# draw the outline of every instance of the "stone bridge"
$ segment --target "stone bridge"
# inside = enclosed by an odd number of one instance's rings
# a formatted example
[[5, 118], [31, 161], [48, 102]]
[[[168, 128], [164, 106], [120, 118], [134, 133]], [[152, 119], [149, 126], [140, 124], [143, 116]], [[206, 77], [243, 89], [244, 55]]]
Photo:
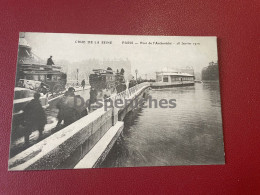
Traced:
[[[106, 108], [102, 107], [57, 132], [20, 153], [10, 159], [9, 160], [8, 167], [10, 171], [19, 170], [39, 170], [54, 169], [89, 168], [98, 167], [103, 161], [122, 131], [124, 126], [123, 120], [127, 113], [133, 109], [134, 101], [142, 98], [146, 95], [146, 90], [150, 87], [150, 83], [141, 83], [118, 94], [114, 94], [109, 101], [113, 104]], [[115, 107], [116, 102], [123, 104], [119, 107]]]

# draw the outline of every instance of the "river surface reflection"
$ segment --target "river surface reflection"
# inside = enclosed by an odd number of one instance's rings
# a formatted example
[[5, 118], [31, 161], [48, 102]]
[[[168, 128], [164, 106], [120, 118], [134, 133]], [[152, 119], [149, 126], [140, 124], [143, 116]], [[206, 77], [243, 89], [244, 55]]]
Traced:
[[169, 89], [151, 90], [150, 95], [155, 99], [176, 99], [176, 108], [151, 108], [137, 109], [129, 113], [124, 120], [125, 126], [121, 135], [100, 167], [124, 167], [147, 166], [193, 165], [210, 164], [225, 164], [221, 112], [220, 91], [218, 82], [195, 84], [195, 86], [179, 87]]

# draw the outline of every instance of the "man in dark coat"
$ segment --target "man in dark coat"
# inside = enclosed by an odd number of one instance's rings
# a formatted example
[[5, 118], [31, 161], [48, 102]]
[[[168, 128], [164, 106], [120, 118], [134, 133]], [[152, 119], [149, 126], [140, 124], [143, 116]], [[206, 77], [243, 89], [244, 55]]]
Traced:
[[91, 87], [90, 92], [90, 98], [89, 105], [88, 106], [90, 112], [91, 104], [92, 104], [96, 103], [97, 99], [97, 90], [93, 87]]
[[78, 95], [75, 95], [75, 89], [72, 87], [70, 87], [65, 93], [63, 97], [60, 99], [56, 106], [59, 110], [57, 117], [58, 121], [56, 128], [59, 129], [61, 123], [64, 119], [64, 127], [65, 127], [71, 124], [82, 117], [87, 115], [88, 113], [85, 107], [83, 106], [77, 106], [76, 104], [77, 100], [82, 100], [83, 103], [84, 101], [85, 100]]
[[65, 127], [73, 123], [74, 122], [79, 119], [79, 114], [75, 108], [75, 95], [71, 94], [69, 94], [66, 98], [64, 104], [63, 103], [63, 107], [62, 111], [63, 109], [64, 125]]
[[40, 99], [40, 95], [39, 93], [35, 93], [34, 95], [34, 99], [29, 102], [25, 107], [23, 110], [24, 111], [24, 115], [25, 133], [25, 144], [29, 144], [29, 137], [31, 133], [35, 130], [39, 130], [39, 139], [40, 139], [44, 130], [44, 127], [47, 122], [46, 114], [45, 113], [44, 108], [43, 110], [39, 97]]
[[52, 57], [51, 55], [49, 59], [48, 57], [47, 64], [48, 65], [55, 65], [52, 59]]
[[67, 126], [72, 123], [78, 118], [77, 115], [76, 111], [74, 108], [74, 98], [75, 94], [74, 93], [75, 89], [72, 87], [70, 87], [65, 93], [64, 95], [59, 101], [56, 106], [59, 110], [57, 117], [58, 121], [57, 125], [56, 126], [57, 130], [60, 126], [62, 121], [64, 120], [64, 126]]
[[85, 79], [83, 79], [81, 83], [81, 86], [83, 87], [83, 91], [85, 87]]
[[56, 124], [56, 129], [58, 129], [59, 128], [61, 124], [64, 119], [64, 110], [66, 107], [65, 108], [66, 99], [69, 95], [69, 93], [67, 90], [65, 93], [58, 102], [56, 106], [59, 110], [57, 117], [58, 121], [57, 126]]

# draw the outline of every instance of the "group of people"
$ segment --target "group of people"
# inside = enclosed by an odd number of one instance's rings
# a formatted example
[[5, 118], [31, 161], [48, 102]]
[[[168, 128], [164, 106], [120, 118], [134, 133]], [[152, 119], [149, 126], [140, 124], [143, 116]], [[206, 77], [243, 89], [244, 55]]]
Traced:
[[[69, 87], [67, 91], [64, 94], [59, 100], [56, 106], [59, 110], [57, 116], [58, 121], [55, 129], [60, 129], [61, 125], [63, 127], [67, 126], [71, 124], [82, 117], [88, 115], [88, 111], [92, 110], [91, 109], [91, 104], [94, 104], [97, 100], [97, 90], [92, 87], [90, 90], [90, 97], [89, 104], [85, 105], [84, 99], [80, 96], [75, 94], [75, 90], [73, 87]], [[42, 106], [40, 98], [40, 92], [36, 92], [33, 99], [24, 107], [23, 112], [23, 116], [22, 125], [24, 128], [25, 145], [29, 145], [29, 138], [31, 134], [34, 130], [39, 130], [39, 139], [41, 139], [43, 134], [44, 128], [47, 123], [47, 119], [46, 114]], [[52, 60], [52, 56], [47, 60], [47, 65], [54, 65], [54, 62]], [[84, 79], [81, 84], [84, 90], [86, 84]], [[63, 121], [63, 126], [62, 124]]]
[[[93, 88], [90, 89], [90, 98], [89, 103], [90, 104], [86, 105], [84, 99], [80, 96], [75, 94], [75, 90], [73, 87], [69, 87], [67, 91], [64, 94], [59, 100], [55, 106], [59, 109], [57, 116], [58, 121], [55, 129], [58, 130], [62, 127], [65, 127], [69, 125], [84, 116], [88, 115], [89, 110], [91, 110], [91, 104], [94, 104], [97, 100], [97, 91]], [[41, 139], [43, 134], [44, 128], [47, 123], [47, 118], [44, 110], [41, 104], [40, 97], [40, 93], [35, 93], [33, 99], [24, 107], [23, 112], [23, 120], [25, 143], [27, 146], [29, 143], [29, 137], [31, 133], [35, 130], [39, 130], [39, 139]], [[63, 121], [63, 126], [62, 124]]]

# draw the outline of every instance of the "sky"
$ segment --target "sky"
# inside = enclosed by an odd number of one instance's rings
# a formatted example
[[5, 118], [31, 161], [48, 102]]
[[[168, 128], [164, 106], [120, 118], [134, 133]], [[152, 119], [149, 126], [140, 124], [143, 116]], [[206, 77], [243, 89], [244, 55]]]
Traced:
[[[80, 34], [46, 33], [25, 33], [25, 38], [35, 54], [41, 58], [46, 60], [52, 54], [54, 62], [60, 60], [66, 60], [72, 63], [92, 58], [101, 59], [116, 59], [120, 58], [124, 59], [128, 58], [131, 62], [133, 76], [136, 68], [140, 74], [151, 74], [168, 67], [168, 69], [185, 68], [188, 66], [194, 68], [195, 72], [201, 72], [202, 68], [208, 65], [209, 62], [218, 60], [217, 55], [217, 48], [216, 37], [163, 36], [140, 36], [118, 35], [100, 35]], [[172, 44], [155, 44], [156, 42], [170, 43]], [[102, 44], [103, 41], [113, 43], [111, 44]], [[129, 42], [134, 44], [123, 44], [123, 42]], [[92, 44], [87, 42], [92, 40]]]

